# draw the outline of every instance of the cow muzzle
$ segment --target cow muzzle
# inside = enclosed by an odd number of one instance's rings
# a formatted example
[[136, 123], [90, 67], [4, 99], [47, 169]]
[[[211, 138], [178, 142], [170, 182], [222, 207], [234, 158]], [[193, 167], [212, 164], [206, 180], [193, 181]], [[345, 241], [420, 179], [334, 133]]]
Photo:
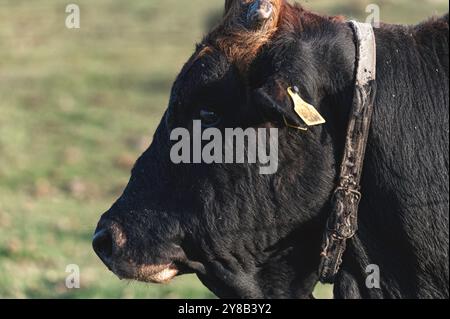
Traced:
[[94, 251], [106, 266], [121, 279], [129, 279], [153, 283], [165, 283], [169, 281], [178, 274], [178, 269], [173, 263], [155, 264], [147, 264], [137, 263], [130, 258], [125, 257], [124, 251], [127, 241], [126, 235], [118, 223], [116, 222], [101, 220], [95, 232], [92, 243]]

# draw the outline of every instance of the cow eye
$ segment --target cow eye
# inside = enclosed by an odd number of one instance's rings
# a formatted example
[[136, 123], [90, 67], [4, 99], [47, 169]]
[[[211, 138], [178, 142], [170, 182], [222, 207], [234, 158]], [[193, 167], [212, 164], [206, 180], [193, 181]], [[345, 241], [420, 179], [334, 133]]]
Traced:
[[220, 120], [220, 118], [215, 112], [207, 110], [201, 110], [200, 113], [200, 117], [202, 122], [202, 126], [207, 127], [213, 127], [219, 124]]

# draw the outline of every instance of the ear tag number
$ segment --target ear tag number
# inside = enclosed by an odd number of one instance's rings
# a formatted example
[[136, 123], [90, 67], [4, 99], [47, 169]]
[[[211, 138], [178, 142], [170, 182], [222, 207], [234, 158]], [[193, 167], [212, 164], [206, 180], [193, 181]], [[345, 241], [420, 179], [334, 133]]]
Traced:
[[291, 97], [293, 101], [294, 105], [294, 110], [307, 126], [313, 126], [320, 125], [326, 123], [326, 121], [316, 109], [315, 107], [309, 104], [301, 98], [299, 94], [297, 93], [298, 89], [290, 87], [286, 90]]

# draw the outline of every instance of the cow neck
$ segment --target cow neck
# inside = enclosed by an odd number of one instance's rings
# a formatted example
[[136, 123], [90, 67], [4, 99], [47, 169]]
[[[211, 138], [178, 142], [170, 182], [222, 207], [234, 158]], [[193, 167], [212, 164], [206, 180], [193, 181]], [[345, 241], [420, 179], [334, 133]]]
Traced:
[[347, 240], [351, 239], [356, 233], [358, 228], [358, 209], [361, 197], [360, 183], [371, 121], [376, 91], [376, 43], [373, 28], [370, 24], [350, 21], [350, 25], [353, 31], [356, 45], [356, 70], [353, 101], [350, 112], [343, 156], [338, 183], [332, 198], [331, 212], [328, 218], [322, 245], [321, 262], [319, 268], [319, 280], [324, 283], [333, 283], [342, 263], [342, 258], [346, 248]]

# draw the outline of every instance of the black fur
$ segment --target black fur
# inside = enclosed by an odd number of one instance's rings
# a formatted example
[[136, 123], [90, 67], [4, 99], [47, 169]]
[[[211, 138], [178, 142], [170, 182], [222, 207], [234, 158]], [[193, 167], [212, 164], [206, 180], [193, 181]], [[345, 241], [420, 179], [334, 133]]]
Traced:
[[[136, 163], [129, 183], [122, 196], [104, 216], [121, 224], [129, 238], [120, 258], [131, 258], [141, 263], [154, 264], [173, 262], [186, 272], [196, 272], [204, 284], [220, 297], [261, 298], [310, 298], [317, 281], [320, 247], [331, 195], [337, 178], [353, 91], [355, 52], [354, 35], [347, 24], [315, 16], [312, 24], [304, 11], [298, 7], [296, 21], [288, 21], [261, 52], [244, 76], [217, 50], [188, 62], [175, 82], [169, 107], [155, 135], [152, 145]], [[413, 27], [384, 25], [376, 31], [378, 51], [378, 89], [364, 172], [358, 235], [349, 244], [335, 288], [335, 298], [449, 298], [448, 252], [449, 230], [448, 93], [448, 15]], [[257, 165], [237, 165], [171, 164], [169, 133], [173, 127], [190, 127], [202, 108], [212, 109], [222, 117], [220, 127], [279, 127], [279, 171], [273, 175], [260, 175]], [[304, 99], [317, 107], [328, 122], [305, 133], [284, 127], [281, 114], [296, 122], [285, 88], [297, 85]], [[367, 289], [365, 269], [368, 264], [380, 265], [382, 289]]]

